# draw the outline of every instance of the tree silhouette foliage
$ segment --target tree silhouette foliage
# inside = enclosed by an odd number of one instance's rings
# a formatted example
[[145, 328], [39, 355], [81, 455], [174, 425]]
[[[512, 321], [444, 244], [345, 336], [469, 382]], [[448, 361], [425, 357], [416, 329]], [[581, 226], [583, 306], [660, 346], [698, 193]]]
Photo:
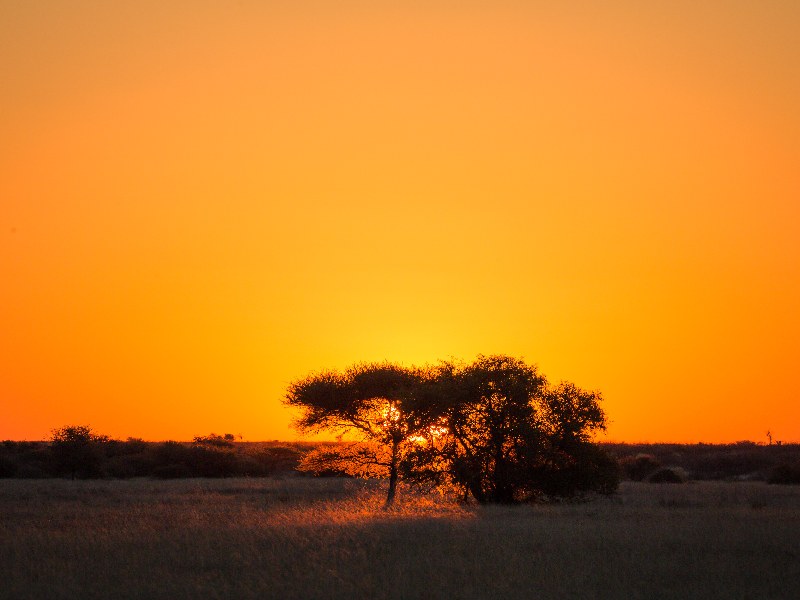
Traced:
[[600, 405], [600, 393], [585, 391], [570, 383], [549, 386], [545, 377], [524, 361], [506, 356], [480, 356], [472, 365], [445, 361], [434, 367], [407, 369], [393, 364], [359, 365], [342, 373], [328, 372], [310, 376], [289, 386], [286, 403], [302, 410], [296, 423], [301, 431], [319, 432], [323, 430], [356, 433], [356, 442], [337, 451], [309, 455], [304, 466], [317, 473], [333, 467], [351, 474], [389, 477], [387, 505], [393, 501], [400, 476], [410, 483], [454, 486], [481, 503], [515, 503], [547, 496], [566, 496], [593, 491], [606, 493], [615, 490], [618, 479], [616, 463], [591, 441], [593, 433], [605, 429], [605, 416]]
[[84, 425], [72, 425], [52, 430], [50, 449], [54, 460], [54, 464], [57, 474], [69, 476], [73, 479], [98, 477], [103, 473], [101, 468], [104, 457], [104, 447], [110, 440], [109, 436], [101, 435], [93, 431], [91, 427]]
[[329, 470], [339, 471], [350, 475], [388, 477], [387, 505], [393, 504], [401, 466], [413, 440], [426, 425], [423, 408], [418, 401], [418, 391], [425, 378], [425, 372], [387, 363], [358, 364], [341, 373], [329, 371], [313, 375], [290, 384], [286, 396], [286, 404], [302, 410], [295, 424], [300, 431], [311, 433], [331, 431], [341, 435], [350, 434], [347, 444], [339, 448], [328, 448], [310, 453], [301, 464], [301, 468], [317, 473]]

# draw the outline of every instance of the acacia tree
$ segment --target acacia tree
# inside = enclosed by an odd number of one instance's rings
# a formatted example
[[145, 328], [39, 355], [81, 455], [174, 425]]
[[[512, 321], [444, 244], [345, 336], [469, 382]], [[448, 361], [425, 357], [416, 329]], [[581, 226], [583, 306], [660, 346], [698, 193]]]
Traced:
[[465, 497], [469, 493], [480, 503], [513, 502], [528, 474], [530, 449], [540, 444], [541, 433], [535, 426], [534, 409], [530, 399], [540, 393], [547, 381], [534, 368], [518, 360], [503, 356], [480, 357], [471, 365], [450, 365], [440, 370], [438, 381], [428, 389], [428, 402], [434, 406], [444, 432], [416, 449], [409, 463], [415, 481], [435, 476], [438, 481], [445, 479], [462, 489]]
[[440, 424], [438, 432], [410, 453], [407, 462], [408, 478], [413, 481], [449, 482], [462, 490], [465, 500], [469, 493], [480, 503], [510, 503], [524, 501], [543, 495], [569, 495], [581, 491], [612, 491], [616, 486], [617, 477], [613, 461], [591, 442], [591, 433], [605, 428], [605, 417], [599, 406], [600, 393], [584, 391], [569, 383], [548, 387], [546, 378], [522, 360], [501, 356], [479, 356], [474, 363], [467, 365], [450, 364], [440, 369], [435, 382], [427, 387], [427, 402]]
[[343, 447], [313, 451], [304, 460], [300, 467], [317, 473], [327, 470], [342, 470], [352, 475], [388, 477], [387, 506], [394, 502], [402, 459], [411, 441], [425, 425], [425, 411], [417, 407], [417, 390], [425, 375], [420, 369], [409, 369], [389, 363], [355, 365], [343, 372], [330, 371], [314, 374], [290, 384], [285, 399], [286, 404], [301, 411], [294, 425], [303, 433], [330, 431], [349, 436], [351, 441]]
[[617, 486], [616, 463], [590, 441], [593, 433], [606, 427], [599, 393], [585, 391], [567, 382], [551, 388], [536, 368], [519, 359], [500, 355], [480, 357], [472, 364], [442, 363], [435, 368], [407, 369], [389, 364], [358, 365], [342, 373], [328, 371], [293, 383], [287, 392], [286, 403], [302, 410], [296, 424], [301, 431], [314, 432], [325, 430], [356, 433], [358, 442], [341, 448], [315, 451], [304, 459], [303, 468], [317, 472], [333, 469], [356, 475], [389, 477], [387, 505], [393, 502], [400, 473], [408, 482], [456, 486], [466, 499], [470, 493], [479, 503], [514, 503], [545, 496], [566, 496], [585, 491], [612, 492]]

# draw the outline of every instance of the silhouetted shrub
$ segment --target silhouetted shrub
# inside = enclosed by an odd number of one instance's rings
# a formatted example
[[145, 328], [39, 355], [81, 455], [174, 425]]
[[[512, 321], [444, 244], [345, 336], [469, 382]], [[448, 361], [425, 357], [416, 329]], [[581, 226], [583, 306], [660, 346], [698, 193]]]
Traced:
[[52, 473], [41, 466], [37, 464], [20, 464], [16, 472], [15, 478], [20, 479], [43, 479], [53, 477]]
[[153, 466], [150, 475], [157, 478], [174, 478], [200, 476], [197, 466], [199, 461], [196, 456], [195, 448], [184, 443], [170, 440], [159, 444], [152, 450]]
[[154, 468], [151, 473], [152, 477], [159, 479], [168, 479], [187, 478], [193, 476], [191, 471], [185, 464], [170, 464], [168, 465], [160, 465]]
[[0, 478], [8, 478], [15, 477], [18, 469], [18, 465], [16, 461], [10, 456], [4, 454], [0, 454]]
[[107, 436], [97, 434], [89, 426], [75, 425], [52, 430], [50, 449], [52, 455], [54, 471], [58, 475], [69, 475], [72, 479], [79, 478], [98, 478], [104, 475], [103, 467], [105, 447], [110, 440]]
[[6, 457], [12, 461], [16, 466], [13, 477], [29, 479], [50, 477], [54, 475], [53, 457], [48, 444], [41, 442], [4, 442], [4, 450]]
[[688, 479], [685, 472], [680, 467], [663, 467], [654, 472], [647, 477], [647, 481], [650, 483], [665, 483], [676, 484], [685, 483]]
[[169, 440], [158, 444], [153, 451], [154, 460], [158, 466], [181, 464], [186, 464], [191, 461], [191, 449], [184, 444], [176, 441]]
[[586, 463], [582, 478], [577, 487], [581, 490], [593, 490], [601, 494], [606, 495], [612, 494], [618, 489], [621, 478], [621, 468], [618, 461], [611, 455], [599, 447], [593, 445], [596, 455]]
[[149, 446], [147, 442], [140, 438], [132, 437], [128, 437], [124, 444], [126, 449], [125, 453], [130, 454], [143, 453], [147, 451]]
[[236, 454], [236, 476], [253, 477], [260, 477], [265, 475], [257, 459], [251, 454]]
[[597, 445], [585, 444], [579, 447], [573, 448], [571, 453], [565, 456], [566, 460], [561, 464], [557, 464], [542, 470], [541, 475], [541, 489], [546, 496], [557, 497], [570, 497], [590, 492], [595, 492], [605, 495], [613, 494], [618, 489], [620, 478], [620, 467], [618, 461]]
[[233, 434], [227, 433], [223, 435], [219, 435], [212, 433], [206, 436], [197, 436], [193, 438], [193, 445], [217, 448], [234, 448], [234, 438]]
[[150, 475], [155, 466], [152, 457], [145, 453], [120, 454], [107, 459], [104, 469], [108, 476], [115, 478], [124, 479], [136, 477], [145, 477]]
[[767, 478], [767, 483], [772, 484], [795, 485], [800, 484], [800, 461], [792, 463], [785, 463], [778, 465], [771, 470]]
[[236, 460], [236, 456], [232, 449], [226, 449], [211, 447], [193, 447], [190, 454], [191, 458], [190, 467], [195, 476], [215, 478], [220, 477], [230, 477], [235, 475], [237, 470]]
[[146, 453], [148, 449], [148, 443], [138, 438], [129, 438], [125, 441], [115, 440], [108, 440], [105, 446], [105, 455], [108, 457], [125, 456], [129, 455], [142, 454]]
[[626, 478], [633, 481], [642, 481], [655, 472], [661, 467], [661, 463], [651, 454], [640, 453], [634, 456], [629, 456], [622, 458], [619, 462], [623, 473]]
[[274, 446], [263, 449], [255, 455], [263, 475], [270, 475], [279, 472], [285, 472], [294, 471], [297, 467], [300, 461], [301, 453], [298, 449], [286, 446]]

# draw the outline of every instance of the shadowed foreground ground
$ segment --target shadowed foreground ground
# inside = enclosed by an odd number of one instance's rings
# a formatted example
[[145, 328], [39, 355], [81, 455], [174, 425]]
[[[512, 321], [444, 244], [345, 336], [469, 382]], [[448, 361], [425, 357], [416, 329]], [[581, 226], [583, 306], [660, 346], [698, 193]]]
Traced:
[[800, 487], [768, 486], [762, 483], [701, 483], [680, 485], [624, 484], [616, 497], [582, 504], [489, 508], [461, 507], [438, 499], [406, 499], [396, 511], [381, 511], [381, 491], [363, 482], [338, 479], [289, 478], [246, 480], [116, 481], [0, 480], [0, 599], [117, 598], [348, 598], [721, 598], [800, 598]]

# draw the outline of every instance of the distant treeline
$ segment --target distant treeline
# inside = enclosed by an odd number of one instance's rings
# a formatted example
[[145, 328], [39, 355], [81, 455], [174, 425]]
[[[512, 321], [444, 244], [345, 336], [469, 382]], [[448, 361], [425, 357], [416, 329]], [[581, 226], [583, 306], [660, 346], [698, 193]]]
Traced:
[[742, 441], [731, 444], [643, 444], [611, 443], [600, 444], [619, 462], [624, 480], [678, 482], [689, 480], [748, 480], [784, 484], [800, 484], [800, 444], [784, 444], [762, 445], [749, 441]]
[[236, 442], [231, 434], [199, 436], [190, 442], [167, 441], [161, 442], [148, 442], [135, 438], [129, 438], [125, 441], [111, 439], [93, 433], [87, 428], [64, 428], [53, 440], [37, 442], [21, 441], [0, 441], [0, 478], [49, 478], [98, 479], [102, 478], [125, 479], [139, 477], [166, 479], [198, 477], [265, 477], [293, 472], [304, 454], [324, 444], [317, 442]]
[[[75, 427], [56, 431], [52, 440], [39, 442], [17, 441], [0, 441], [0, 478], [107, 478], [124, 479], [138, 477], [166, 479], [196, 477], [260, 477], [301, 474], [296, 469], [303, 455], [322, 446], [335, 446], [346, 442], [238, 442], [231, 434], [198, 436], [191, 442], [148, 442], [135, 438], [120, 441], [94, 434], [87, 428]], [[800, 444], [760, 445], [750, 442], [739, 442], [734, 444], [637, 444], [607, 443], [600, 445], [619, 462], [622, 478], [627, 480], [677, 483], [692, 480], [749, 480], [800, 484]], [[345, 474], [330, 472], [324, 475], [335, 476]]]

